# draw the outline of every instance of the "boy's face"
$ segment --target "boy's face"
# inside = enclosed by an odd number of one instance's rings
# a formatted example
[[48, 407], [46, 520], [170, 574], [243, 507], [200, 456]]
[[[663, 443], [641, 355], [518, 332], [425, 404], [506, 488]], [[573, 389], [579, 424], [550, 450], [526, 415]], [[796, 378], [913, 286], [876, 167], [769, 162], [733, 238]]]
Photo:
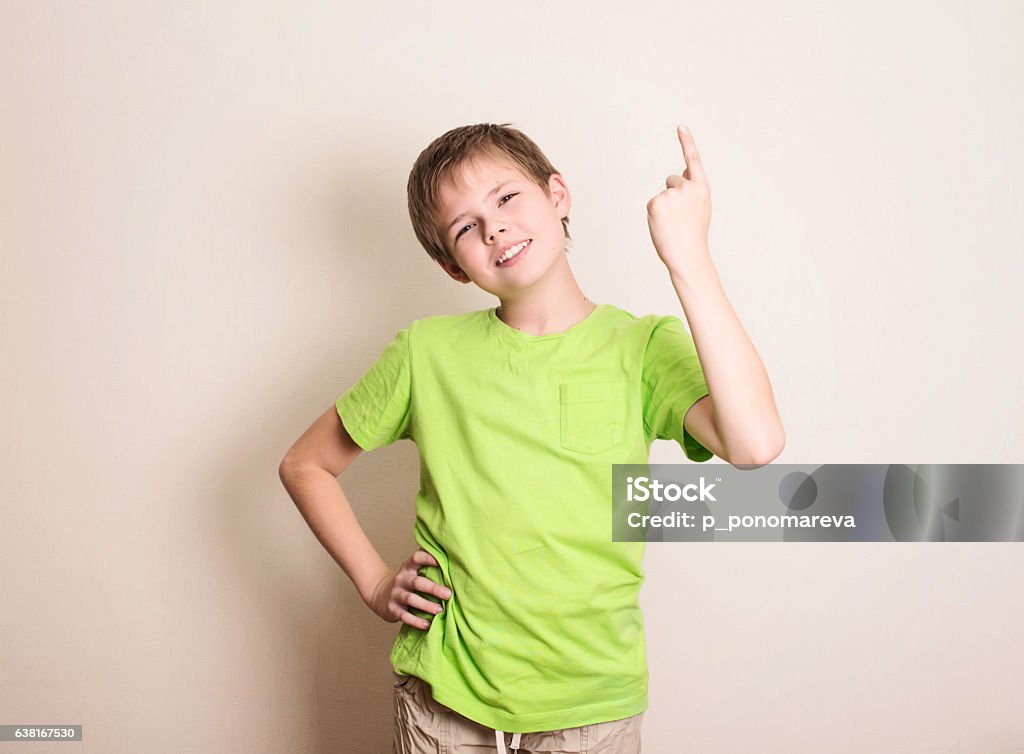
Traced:
[[[445, 245], [458, 264], [439, 263], [454, 279], [464, 283], [473, 282], [485, 291], [500, 297], [512, 296], [540, 280], [557, 264], [564, 264], [564, 233], [561, 219], [568, 216], [571, 204], [569, 191], [561, 176], [555, 173], [548, 178], [549, 195], [532, 179], [511, 163], [483, 156], [458, 168], [452, 179], [439, 187], [439, 204], [436, 216]], [[530, 242], [514, 257], [498, 263], [507, 249], [524, 241]]]

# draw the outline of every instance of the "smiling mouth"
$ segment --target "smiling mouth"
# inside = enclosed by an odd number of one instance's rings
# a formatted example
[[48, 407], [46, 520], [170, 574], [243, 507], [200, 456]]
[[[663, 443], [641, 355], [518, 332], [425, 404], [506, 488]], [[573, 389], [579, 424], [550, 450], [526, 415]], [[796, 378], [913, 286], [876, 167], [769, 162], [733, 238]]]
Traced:
[[529, 245], [532, 241], [532, 239], [527, 239], [527, 240], [517, 245], [512, 247], [499, 257], [495, 264], [500, 267], [519, 256]]

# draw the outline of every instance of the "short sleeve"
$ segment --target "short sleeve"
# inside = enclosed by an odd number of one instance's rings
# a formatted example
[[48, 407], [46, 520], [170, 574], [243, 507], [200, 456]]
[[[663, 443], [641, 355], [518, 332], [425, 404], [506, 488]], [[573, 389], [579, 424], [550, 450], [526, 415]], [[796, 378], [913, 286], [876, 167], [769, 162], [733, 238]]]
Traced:
[[713, 457], [712, 453], [686, 431], [682, 423], [686, 413], [696, 401], [709, 393], [692, 336], [686, 330], [678, 317], [666, 316], [658, 319], [652, 332], [644, 354], [642, 389], [644, 427], [648, 439], [669, 439], [677, 441], [690, 461], [705, 461]]
[[377, 359], [354, 385], [336, 399], [335, 406], [346, 430], [357, 444], [365, 451], [384, 446], [401, 439], [410, 439], [411, 375], [409, 332], [407, 328], [399, 331]]

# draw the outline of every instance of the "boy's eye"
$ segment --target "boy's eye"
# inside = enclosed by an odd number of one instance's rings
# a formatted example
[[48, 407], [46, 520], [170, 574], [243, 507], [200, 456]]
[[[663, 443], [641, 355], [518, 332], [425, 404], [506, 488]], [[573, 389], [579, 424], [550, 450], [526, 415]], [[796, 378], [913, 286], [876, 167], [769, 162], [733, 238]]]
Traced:
[[[516, 196], [518, 192], [514, 192], [503, 196], [499, 202], [500, 207], [506, 200]], [[456, 242], [459, 239], [466, 229], [468, 229], [473, 224], [468, 224], [462, 227], [456, 235], [455, 238]]]

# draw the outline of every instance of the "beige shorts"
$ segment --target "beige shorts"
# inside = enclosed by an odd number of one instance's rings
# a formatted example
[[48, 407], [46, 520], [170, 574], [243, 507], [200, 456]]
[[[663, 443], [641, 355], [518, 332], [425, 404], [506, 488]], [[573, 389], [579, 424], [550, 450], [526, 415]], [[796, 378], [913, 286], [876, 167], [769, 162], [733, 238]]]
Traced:
[[643, 712], [623, 719], [558, 730], [515, 734], [488, 728], [465, 717], [434, 700], [428, 684], [419, 677], [394, 674], [394, 754], [483, 754], [487, 752], [506, 754], [641, 754], [641, 733]]

